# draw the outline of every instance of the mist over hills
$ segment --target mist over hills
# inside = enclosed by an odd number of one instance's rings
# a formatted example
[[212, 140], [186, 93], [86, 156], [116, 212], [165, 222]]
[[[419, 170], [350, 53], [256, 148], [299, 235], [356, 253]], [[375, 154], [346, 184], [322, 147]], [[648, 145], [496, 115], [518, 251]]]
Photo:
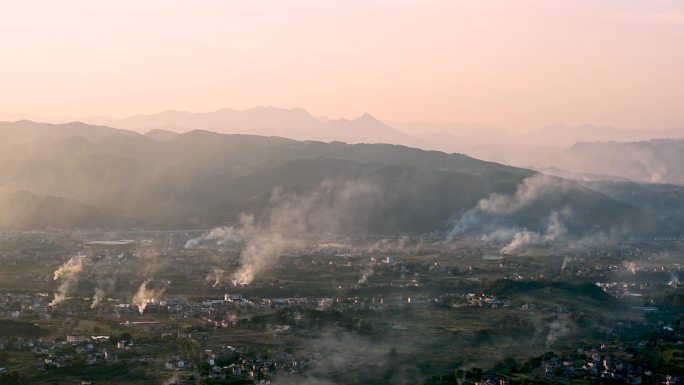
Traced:
[[488, 157], [486, 151], [481, 151], [482, 158], [534, 169], [556, 176], [587, 181], [607, 180], [616, 181], [630, 181], [644, 183], [669, 184], [684, 185], [684, 139], [654, 139], [649, 141], [633, 142], [580, 142], [566, 148], [529, 148], [525, 151], [512, 149], [497, 152]]
[[[336, 119], [317, 118], [302, 108], [286, 109], [271, 107], [255, 107], [243, 111], [227, 108], [211, 112], [197, 113], [182, 111], [169, 111], [148, 115], [136, 115], [122, 119], [97, 117], [85, 118], [80, 120], [100, 127], [107, 126], [143, 133], [148, 137], [156, 140], [167, 139], [177, 134], [199, 129], [220, 133], [276, 136], [298, 140], [337, 141], [348, 143], [388, 143], [429, 150], [466, 154], [475, 158], [526, 168], [533, 168], [559, 176], [584, 180], [588, 179], [627, 180], [645, 182], [682, 184], [681, 157], [674, 139], [684, 138], [684, 129], [638, 130], [595, 125], [570, 126], [562, 125], [549, 125], [538, 131], [514, 134], [492, 124], [478, 124], [382, 121], [366, 113], [354, 119]], [[106, 128], [100, 128], [90, 135], [108, 132]], [[49, 122], [64, 121], [70, 118], [52, 118]], [[81, 123], [70, 123], [72, 130]], [[16, 114], [9, 117], [20, 117]]]
[[83, 227], [90, 227], [98, 225], [99, 220], [104, 214], [96, 208], [74, 200], [49, 196], [39, 196], [27, 191], [19, 191], [12, 193], [0, 193], [0, 229], [30, 229], [51, 227], [60, 228], [70, 228], [77, 224]]
[[[609, 179], [626, 179], [645, 182], [682, 184], [679, 155], [665, 143], [672, 138], [684, 138], [684, 129], [679, 128], [656, 130], [622, 129], [610, 126], [588, 125], [575, 126], [549, 125], [538, 131], [514, 134], [494, 125], [476, 124], [413, 122], [383, 122], [368, 114], [364, 114], [354, 119], [329, 120], [315, 117], [302, 108], [286, 109], [271, 107], [257, 107], [241, 111], [228, 108], [206, 113], [168, 111], [151, 115], [138, 115], [118, 120], [111, 120], [107, 124], [113, 127], [141, 132], [161, 130], [179, 133], [199, 129], [223, 133], [236, 133], [286, 137], [297, 140], [340, 141], [348, 143], [389, 143], [430, 150], [464, 153], [475, 158], [527, 168], [557, 168], [561, 172], [601, 175]], [[603, 142], [639, 142], [651, 140], [650, 144], [612, 145]], [[629, 159], [629, 166], [613, 159]]]
[[616, 142], [578, 143], [566, 150], [558, 161], [558, 167], [573, 171], [582, 171], [600, 174], [614, 175], [638, 181], [654, 183], [668, 183], [684, 185], [684, 139], [655, 139], [648, 141], [621, 143]]
[[[0, 224], [3, 228], [84, 227], [98, 226], [107, 227], [143, 226], [153, 228], [202, 228], [233, 222], [244, 212], [259, 214], [273, 202], [274, 195], [311, 196], [323, 184], [333, 181], [332, 191], [353, 191], [348, 186], [363, 186], [364, 194], [342, 197], [352, 203], [344, 214], [350, 218], [339, 231], [349, 233], [414, 234], [448, 230], [467, 212], [492, 195], [513, 196], [520, 187], [522, 181], [535, 175], [533, 171], [482, 161], [466, 156], [385, 144], [362, 144], [328, 143], [239, 134], [228, 135], [204, 131], [193, 131], [181, 134], [157, 130], [145, 135], [120, 129], [76, 123], [53, 125], [21, 121], [13, 123], [0, 123], [0, 135], [7, 139], [2, 142], [0, 181], [5, 219]], [[563, 222], [570, 232], [607, 232], [664, 231], [663, 224], [645, 220], [639, 207], [610, 197], [574, 182], [549, 178], [536, 198], [494, 221], [508, 227], [544, 231], [549, 213], [562, 210], [571, 212]], [[67, 213], [61, 223], [50, 219], [57, 215], [46, 209], [54, 206]], [[12, 203], [21, 197], [24, 206]], [[563, 188], [555, 189], [560, 180]], [[334, 195], [333, 204], [340, 199]]]
[[[526, 142], [520, 140], [522, 136], [507, 142], [505, 137], [488, 139], [484, 137], [458, 138], [448, 134], [431, 134], [423, 136], [435, 138], [434, 148], [449, 152], [454, 151], [465, 153], [476, 158], [526, 168], [534, 168], [550, 174], [573, 179], [586, 180], [625, 180], [646, 183], [660, 183], [684, 185], [684, 139], [680, 139], [683, 135], [676, 136], [672, 139], [655, 139], [631, 142], [607, 141], [585, 141], [573, 142], [568, 138], [561, 140], [554, 146], [543, 143], [536, 145], [533, 138]], [[646, 136], [645, 130], [637, 136]], [[653, 135], [657, 136], [659, 131], [655, 129]], [[596, 137], [606, 137], [600, 133]], [[677, 130], [672, 130], [673, 136]]]

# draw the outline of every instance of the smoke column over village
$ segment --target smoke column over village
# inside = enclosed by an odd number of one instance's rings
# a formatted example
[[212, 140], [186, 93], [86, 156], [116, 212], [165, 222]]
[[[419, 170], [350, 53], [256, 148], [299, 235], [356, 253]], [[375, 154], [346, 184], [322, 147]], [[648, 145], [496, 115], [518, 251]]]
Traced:
[[[186, 243], [186, 247], [193, 247], [203, 242], [213, 242], [219, 245], [238, 240], [245, 240], [240, 256], [240, 268], [231, 275], [232, 285], [248, 285], [262, 272], [275, 264], [284, 250], [291, 249], [300, 249], [313, 245], [321, 235], [351, 229], [363, 214], [363, 206], [377, 198], [378, 190], [370, 184], [363, 182], [342, 182], [324, 181], [307, 194], [286, 194], [278, 190], [274, 191], [270, 199], [268, 207], [259, 219], [250, 214], [241, 214], [238, 227], [226, 227], [213, 229], [207, 233]], [[216, 286], [221, 278], [217, 274], [213, 274]]]
[[[526, 230], [515, 233], [511, 242], [502, 248], [499, 252], [506, 254], [511, 254], [527, 246], [534, 245], [541, 245], [557, 241], [567, 234], [567, 230], [561, 219], [561, 215], [559, 212], [553, 211], [549, 217], [547, 230], [542, 234]], [[568, 213], [570, 209], [566, 209], [565, 212]]]
[[146, 308], [152, 299], [158, 299], [164, 293], [166, 289], [165, 287], [157, 288], [148, 288], [148, 284], [152, 281], [148, 279], [148, 280], [142, 282], [134, 296], [132, 300], [133, 304], [137, 306], [138, 310], [141, 315], [143, 314]]
[[58, 288], [53, 300], [49, 305], [54, 306], [65, 300], [72, 289], [77, 284], [79, 275], [82, 272], [85, 256], [79, 255], [71, 258], [54, 272], [53, 280], [62, 280], [62, 282]]
[[543, 227], [543, 231], [535, 231], [508, 225], [505, 220], [521, 212], [532, 205], [551, 196], [565, 192], [576, 187], [566, 180], [541, 174], [536, 174], [522, 180], [517, 187], [515, 192], [509, 195], [497, 193], [493, 193], [488, 197], [479, 201], [476, 206], [465, 212], [456, 223], [447, 235], [447, 241], [463, 234], [481, 234], [482, 241], [503, 241], [507, 242], [499, 252], [508, 254], [518, 252], [528, 246], [541, 245], [562, 241], [569, 235], [564, 220], [573, 217], [573, 209], [568, 206], [555, 207], [541, 220], [537, 222], [537, 227]]

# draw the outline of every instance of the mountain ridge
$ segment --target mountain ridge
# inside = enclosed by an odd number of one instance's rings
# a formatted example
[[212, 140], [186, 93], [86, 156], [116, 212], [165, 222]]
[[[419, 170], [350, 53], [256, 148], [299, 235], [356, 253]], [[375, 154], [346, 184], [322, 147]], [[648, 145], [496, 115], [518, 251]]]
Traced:
[[[482, 200], [496, 195], [513, 196], [525, 180], [539, 174], [533, 171], [480, 160], [461, 154], [450, 154], [389, 144], [350, 144], [339, 142], [298, 141], [286, 138], [239, 134], [222, 134], [199, 130], [174, 135], [164, 140], [157, 140], [139, 133], [85, 125], [47, 125], [35, 123], [29, 131], [42, 134], [30, 141], [17, 137], [20, 147], [6, 140], [0, 160], [5, 166], [0, 172], [0, 186], [3, 191], [28, 191], [39, 196], [53, 196], [81, 203], [84, 213], [92, 206], [98, 210], [95, 223], [84, 221], [74, 214], [72, 227], [92, 226], [115, 227], [138, 226], [160, 228], [208, 227], [236, 220], [242, 211], [259, 215], [272, 204], [275, 196], [315, 197], [321, 186], [332, 190], [333, 197], [356, 185], [365, 195], [358, 198], [363, 204], [344, 214], [360, 219], [352, 224], [355, 232], [411, 234], [445, 231]], [[553, 211], [574, 211], [566, 219], [568, 228], [574, 231], [624, 229], [646, 221], [635, 220], [640, 214], [636, 206], [617, 201], [573, 182], [545, 178], [538, 198], [523, 209], [497, 221], [513, 227], [542, 231]], [[14, 130], [22, 131], [30, 123], [14, 123]], [[1, 123], [0, 130], [12, 131], [13, 123]], [[552, 187], [560, 181], [563, 189]]]

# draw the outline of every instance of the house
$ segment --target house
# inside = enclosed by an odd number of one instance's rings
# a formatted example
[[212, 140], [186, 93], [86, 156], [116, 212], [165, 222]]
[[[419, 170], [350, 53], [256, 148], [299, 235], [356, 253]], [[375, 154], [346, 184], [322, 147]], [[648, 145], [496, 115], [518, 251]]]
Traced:
[[176, 370], [185, 368], [185, 361], [179, 357], [176, 356], [169, 359], [165, 362], [164, 366], [166, 370]]
[[507, 380], [503, 378], [499, 378], [494, 376], [483, 376], [481, 380], [475, 384], [482, 385], [500, 385], [507, 384]]
[[66, 341], [69, 343], [75, 344], [85, 342], [89, 340], [91, 338], [87, 335], [83, 334], [68, 334], [66, 337]]

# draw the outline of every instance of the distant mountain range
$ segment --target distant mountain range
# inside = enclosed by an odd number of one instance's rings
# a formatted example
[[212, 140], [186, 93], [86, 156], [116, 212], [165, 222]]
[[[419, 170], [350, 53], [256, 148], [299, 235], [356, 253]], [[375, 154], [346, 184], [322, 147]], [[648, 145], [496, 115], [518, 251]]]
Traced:
[[[334, 211], [344, 225], [338, 231], [353, 233], [393, 234], [416, 234], [449, 230], [482, 200], [493, 196], [530, 196], [530, 191], [519, 192], [523, 181], [537, 174], [532, 171], [478, 160], [466, 156], [385, 144], [348, 144], [336, 142], [297, 141], [285, 138], [192, 131], [180, 134], [156, 128], [146, 134], [114, 128], [77, 123], [54, 125], [22, 121], [0, 124], [0, 194], [0, 228], [100, 227], [204, 228], [236, 221], [242, 211], [259, 215], [273, 204], [274, 196], [305, 196], [311, 202], [340, 210]], [[501, 218], [502, 226], [542, 231], [548, 226], [549, 215], [557, 212], [570, 213], [563, 218], [569, 233], [591, 233], [648, 234], [674, 231], [669, 223], [653, 219], [637, 204], [612, 197], [581, 184], [561, 179], [545, 179], [532, 199]], [[349, 186], [363, 186], [357, 196]], [[366, 117], [360, 120], [376, 126], [373, 119]], [[317, 193], [322, 185], [328, 189], [325, 194]]]
[[[681, 159], [667, 140], [671, 138], [684, 138], [684, 129], [652, 130], [629, 130], [596, 125], [573, 126], [551, 125], [540, 131], [513, 135], [493, 125], [464, 124], [438, 124], [422, 122], [382, 122], [367, 113], [355, 119], [325, 120], [316, 118], [302, 109], [280, 109], [272, 107], [257, 107], [243, 111], [224, 109], [207, 113], [195, 113], [172, 111], [151, 115], [138, 115], [107, 123], [113, 127], [142, 132], [157, 129], [174, 132], [185, 132], [195, 129], [200, 129], [222, 133], [237, 133], [284, 137], [299, 140], [338, 141], [349, 143], [385, 143], [402, 145], [429, 150], [463, 153], [481, 159], [524, 167], [555, 168], [572, 173], [597, 174], [613, 179], [623, 178], [638, 181], [682, 184]], [[603, 143], [608, 141], [623, 142], [646, 141], [654, 138], [663, 139], [645, 144], [633, 144]]]
[[[167, 138], [173, 135], [199, 129], [221, 133], [276, 136], [298, 140], [337, 141], [348, 143], [386, 143], [451, 153], [462, 153], [480, 159], [522, 167], [542, 170], [566, 177], [591, 178], [597, 176], [615, 180], [627, 179], [637, 181], [682, 184], [680, 160], [673, 145], [666, 144], [671, 139], [684, 138], [684, 129], [648, 130], [631, 130], [595, 125], [574, 126], [552, 125], [537, 131], [513, 135], [494, 125], [416, 122], [384, 122], [366, 113], [354, 119], [331, 120], [315, 117], [301, 108], [285, 109], [270, 107], [256, 107], [242, 111], [228, 108], [206, 113], [194, 113], [182, 111], [170, 111], [149, 115], [137, 115], [122, 119], [110, 119], [102, 117], [83, 118], [89, 124], [102, 125], [143, 133], [156, 139]], [[620, 144], [624, 142], [642, 142], [654, 139], [663, 139], [645, 144]], [[63, 121], [69, 118], [55, 118], [50, 121]], [[14, 118], [21, 116], [14, 114], [7, 117]]]
[[395, 129], [368, 114], [364, 114], [354, 119], [325, 120], [317, 119], [303, 109], [282, 109], [271, 107], [256, 107], [242, 111], [227, 108], [207, 113], [194, 113], [179, 111], [168, 111], [152, 115], [136, 115], [125, 119], [112, 121], [107, 124], [113, 127], [143, 132], [155, 129], [160, 129], [181, 133], [199, 129], [220, 133], [277, 136], [298, 140], [339, 141], [350, 143], [386, 143], [406, 145], [415, 145], [420, 140]]

